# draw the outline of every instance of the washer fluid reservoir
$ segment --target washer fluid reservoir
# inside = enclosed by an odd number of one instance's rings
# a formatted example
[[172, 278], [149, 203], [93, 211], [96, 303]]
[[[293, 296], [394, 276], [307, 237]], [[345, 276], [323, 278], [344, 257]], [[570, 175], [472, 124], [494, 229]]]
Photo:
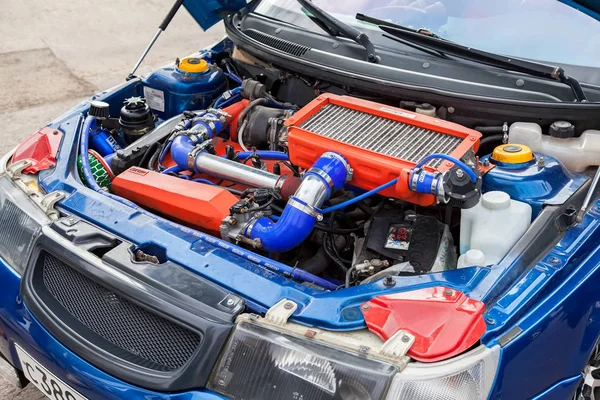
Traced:
[[517, 143], [526, 145], [531, 148], [533, 152], [547, 155], [557, 158], [569, 171], [576, 172], [582, 172], [591, 166], [600, 166], [600, 130], [587, 130], [578, 137], [573, 137], [574, 133], [574, 128], [568, 122], [562, 121], [557, 121], [550, 126], [549, 135], [543, 135], [541, 125], [533, 123], [515, 123], [510, 126], [509, 133], [509, 143]]
[[206, 109], [226, 88], [226, 82], [224, 72], [217, 66], [210, 63], [200, 56], [184, 58], [177, 64], [156, 70], [143, 81], [144, 85], [143, 92], [148, 104], [159, 117], [165, 120], [188, 110]]
[[473, 208], [461, 210], [460, 247], [460, 253], [464, 254], [473, 249], [479, 250], [485, 256], [485, 264], [496, 264], [503, 258], [530, 226], [532, 209], [528, 204], [511, 199], [507, 193], [499, 191], [494, 191], [483, 194], [478, 204]]
[[489, 161], [493, 168], [483, 176], [482, 192], [501, 191], [508, 193], [511, 198], [529, 204], [532, 208], [534, 218], [538, 215], [544, 205], [561, 205], [569, 199], [589, 178], [583, 174], [575, 174], [568, 172], [556, 158], [543, 154], [534, 154], [530, 148], [522, 144], [506, 144], [497, 147], [491, 156], [482, 157], [483, 162]]

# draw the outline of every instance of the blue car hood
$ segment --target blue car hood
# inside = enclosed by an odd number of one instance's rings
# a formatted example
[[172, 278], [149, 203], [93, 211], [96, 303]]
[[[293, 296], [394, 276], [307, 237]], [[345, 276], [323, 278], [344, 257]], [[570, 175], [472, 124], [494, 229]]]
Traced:
[[247, 4], [246, 0], [185, 0], [183, 4], [184, 6], [201, 27], [205, 31], [223, 19], [226, 15], [240, 10], [246, 6]]

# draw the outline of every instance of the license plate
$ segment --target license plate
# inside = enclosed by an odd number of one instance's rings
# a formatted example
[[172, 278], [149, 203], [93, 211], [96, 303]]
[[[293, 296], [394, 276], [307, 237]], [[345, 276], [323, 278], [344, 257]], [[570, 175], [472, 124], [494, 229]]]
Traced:
[[55, 400], [86, 400], [86, 398], [80, 394], [50, 372], [27, 353], [17, 345], [15, 345], [16, 350], [21, 363], [23, 372], [26, 378], [48, 397]]

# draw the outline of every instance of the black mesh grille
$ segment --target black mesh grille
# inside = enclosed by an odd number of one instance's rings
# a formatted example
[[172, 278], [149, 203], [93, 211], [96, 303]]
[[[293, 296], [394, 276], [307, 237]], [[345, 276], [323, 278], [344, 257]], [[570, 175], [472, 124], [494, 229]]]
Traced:
[[305, 54], [310, 48], [305, 46], [272, 36], [259, 31], [254, 29], [247, 29], [242, 32], [248, 36], [255, 40], [260, 42], [268, 46], [287, 53], [295, 56], [299, 57]]
[[127, 358], [131, 360], [142, 359], [144, 366], [166, 371], [178, 370], [190, 359], [201, 343], [200, 335], [170, 321], [151, 313], [98, 284], [51, 255], [45, 252], [43, 266], [43, 282], [48, 291], [73, 317], [86, 327], [113, 345], [129, 354]]

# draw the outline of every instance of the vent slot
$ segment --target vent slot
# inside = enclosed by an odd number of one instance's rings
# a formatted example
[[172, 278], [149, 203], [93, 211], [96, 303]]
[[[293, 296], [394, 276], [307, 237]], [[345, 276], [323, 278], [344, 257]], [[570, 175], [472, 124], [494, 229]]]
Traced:
[[[416, 163], [426, 156], [433, 153], [451, 154], [464, 140], [460, 137], [438, 132], [407, 124], [371, 114], [332, 104], [327, 104], [302, 124], [300, 128], [318, 135], [337, 141], [396, 158]], [[433, 160], [426, 165], [438, 167], [444, 160]]]
[[257, 41], [267, 46], [298, 57], [303, 56], [310, 48], [302, 45], [269, 35], [254, 29], [246, 29], [242, 32], [248, 36]]

